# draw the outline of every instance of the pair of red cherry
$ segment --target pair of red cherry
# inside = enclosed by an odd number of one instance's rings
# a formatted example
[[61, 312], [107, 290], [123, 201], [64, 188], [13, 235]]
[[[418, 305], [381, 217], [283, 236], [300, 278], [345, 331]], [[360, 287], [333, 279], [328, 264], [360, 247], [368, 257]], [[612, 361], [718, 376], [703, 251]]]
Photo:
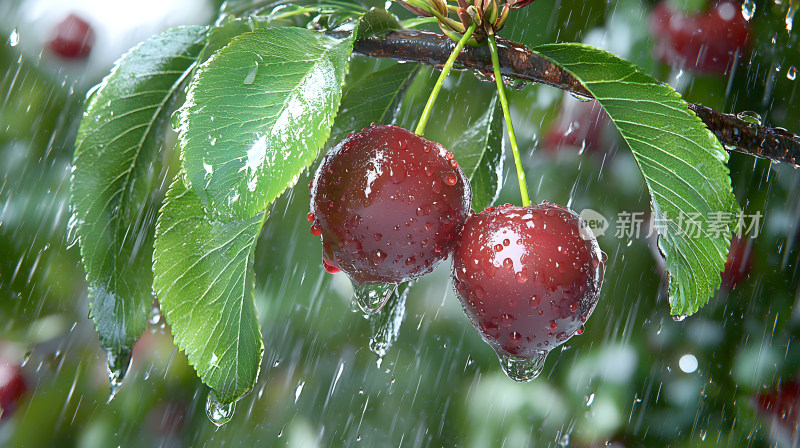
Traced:
[[470, 212], [471, 192], [469, 182], [450, 152], [443, 147], [399, 127], [373, 125], [339, 143], [326, 155], [311, 184], [311, 231], [322, 238], [324, 265], [329, 272], [344, 271], [353, 282], [357, 295], [365, 290], [372, 294], [362, 305], [363, 311], [374, 312], [382, 307], [395, 285], [427, 274], [452, 253], [453, 261], [452, 276], [456, 292], [469, 319], [498, 354], [505, 370], [514, 379], [525, 381], [537, 376], [547, 353], [573, 335], [582, 333], [584, 323], [596, 305], [604, 271], [602, 255], [594, 236], [573, 210], [547, 203], [522, 207], [507, 205], [489, 208], [477, 214]]

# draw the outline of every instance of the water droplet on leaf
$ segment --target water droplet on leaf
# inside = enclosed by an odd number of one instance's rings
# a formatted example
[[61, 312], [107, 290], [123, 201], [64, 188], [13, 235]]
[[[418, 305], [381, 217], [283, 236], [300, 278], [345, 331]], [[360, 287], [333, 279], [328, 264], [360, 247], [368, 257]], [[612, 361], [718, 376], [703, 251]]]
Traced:
[[209, 419], [218, 427], [223, 425], [230, 421], [233, 416], [235, 408], [235, 402], [227, 403], [222, 403], [219, 401], [215, 392], [212, 389], [208, 394], [206, 406], [206, 412]]
[[258, 69], [258, 64], [256, 63], [254, 67], [250, 70], [243, 81], [245, 85], [249, 85], [253, 84], [254, 80], [255, 80]]
[[737, 114], [737, 118], [750, 124], [760, 125], [762, 124], [762, 120], [761, 116], [757, 113], [752, 111], [744, 111]]

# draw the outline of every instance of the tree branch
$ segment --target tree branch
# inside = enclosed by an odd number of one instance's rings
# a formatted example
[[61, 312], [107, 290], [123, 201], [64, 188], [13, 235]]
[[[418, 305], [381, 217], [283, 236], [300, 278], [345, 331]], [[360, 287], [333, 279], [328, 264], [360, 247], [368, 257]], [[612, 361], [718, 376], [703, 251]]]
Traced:
[[[704, 106], [690, 103], [689, 107], [717, 137], [727, 149], [765, 158], [797, 167], [800, 162], [800, 137], [784, 129], [761, 126], [743, 121], [734, 115], [721, 113]], [[366, 56], [418, 62], [436, 67], [443, 65], [455, 46], [455, 42], [445, 36], [425, 31], [411, 30], [393, 31], [380, 38], [376, 37], [357, 40], [354, 51]], [[548, 60], [539, 56], [523, 45], [503, 39], [498, 39], [500, 62], [504, 76], [549, 85], [588, 98], [593, 97], [573, 76]], [[492, 69], [490, 53], [486, 46], [476, 47], [466, 47], [457, 60], [463, 67], [491, 73]]]

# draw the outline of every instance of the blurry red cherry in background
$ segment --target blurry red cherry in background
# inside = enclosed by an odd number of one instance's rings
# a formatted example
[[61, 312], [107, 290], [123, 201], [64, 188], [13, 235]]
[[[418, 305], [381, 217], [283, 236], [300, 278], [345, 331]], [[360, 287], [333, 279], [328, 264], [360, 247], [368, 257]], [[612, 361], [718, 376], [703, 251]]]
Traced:
[[542, 148], [554, 155], [563, 150], [573, 150], [581, 152], [588, 151], [601, 151], [611, 146], [613, 123], [597, 101], [581, 101], [565, 94], [557, 117], [548, 129], [543, 138]]
[[729, 0], [717, 1], [709, 11], [687, 16], [683, 12], [672, 9], [666, 1], [657, 4], [650, 17], [651, 31], [656, 40], [655, 53], [656, 58], [677, 68], [701, 72], [725, 74], [729, 72], [737, 56], [746, 51], [749, 43], [750, 27], [742, 14], [741, 7]]
[[27, 389], [27, 385], [22, 373], [21, 368], [17, 365], [8, 363], [4, 361], [0, 361], [0, 421], [9, 417], [17, 407], [18, 402], [23, 394]]
[[66, 18], [59, 23], [53, 30], [49, 43], [50, 50], [61, 57], [67, 59], [82, 59], [88, 57], [95, 41], [95, 34], [90, 24], [75, 14], [69, 14]]

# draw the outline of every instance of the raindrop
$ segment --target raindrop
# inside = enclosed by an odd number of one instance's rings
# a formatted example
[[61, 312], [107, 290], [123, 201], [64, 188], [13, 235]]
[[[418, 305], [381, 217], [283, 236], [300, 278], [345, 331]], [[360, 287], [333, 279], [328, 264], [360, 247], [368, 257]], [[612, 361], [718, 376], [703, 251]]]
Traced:
[[20, 367], [24, 367], [27, 364], [30, 359], [32, 352], [33, 351], [29, 350], [27, 351], [26, 351], [20, 363]]
[[528, 382], [539, 376], [543, 369], [548, 351], [541, 350], [537, 350], [532, 358], [520, 358], [504, 353], [497, 352], [501, 366], [508, 377], [517, 382]]
[[591, 406], [594, 400], [595, 396], [595, 394], [593, 393], [591, 393], [585, 396], [585, 406]]
[[397, 284], [389, 283], [367, 282], [362, 284], [353, 283], [354, 294], [356, 303], [363, 312], [367, 314], [373, 314], [379, 311], [385, 304], [388, 299], [397, 287]]
[[8, 40], [11, 47], [16, 47], [19, 43], [19, 34], [16, 28], [10, 33]]
[[795, 66], [792, 66], [788, 69], [787, 74], [787, 79], [792, 80], [792, 81], [796, 79], [797, 74], [797, 70]]
[[793, 28], [793, 23], [795, 14], [798, 9], [799, 5], [795, 5], [793, 1], [789, 7], [785, 19], [785, 26], [788, 34], [791, 35]]
[[687, 315], [675, 315], [671, 318], [676, 322], [682, 322], [686, 319]]
[[108, 401], [109, 402], [116, 396], [128, 371], [132, 361], [132, 353], [130, 348], [126, 347], [120, 347], [116, 353], [111, 349], [106, 349], [107, 361], [107, 368], [110, 385], [110, 391]]
[[250, 85], [254, 82], [258, 69], [258, 64], [256, 63], [254, 67], [249, 71], [244, 80], [244, 84], [246, 85]]
[[762, 120], [761, 116], [757, 113], [752, 111], [744, 111], [737, 114], [737, 118], [750, 124], [760, 125], [762, 124]]
[[212, 389], [208, 394], [206, 406], [206, 412], [209, 419], [218, 427], [223, 425], [230, 421], [233, 416], [235, 407], [235, 402], [225, 404], [220, 402], [215, 392]]
[[179, 116], [181, 115], [180, 110], [177, 110], [172, 113], [170, 120], [170, 123], [173, 130], [179, 130], [180, 126], [181, 117]]
[[563, 434], [558, 443], [560, 447], [561, 446], [564, 447], [568, 446], [570, 442], [569, 438], [569, 434]]
[[754, 0], [745, 0], [742, 6], [742, 14], [745, 19], [749, 22], [755, 14], [756, 10], [756, 5]]

